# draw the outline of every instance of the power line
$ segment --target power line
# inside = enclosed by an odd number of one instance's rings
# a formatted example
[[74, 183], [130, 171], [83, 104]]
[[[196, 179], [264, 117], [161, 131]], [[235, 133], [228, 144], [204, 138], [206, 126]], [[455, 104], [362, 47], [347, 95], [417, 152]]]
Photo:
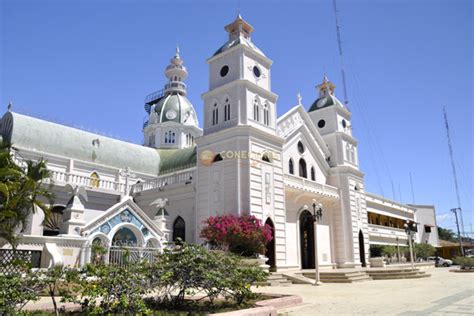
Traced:
[[[453, 151], [451, 141], [450, 132], [447, 115], [445, 107], [443, 107], [443, 111], [445, 124], [447, 135], [448, 145], [451, 163], [454, 182], [457, 201], [457, 209], [459, 209], [460, 220], [461, 224], [461, 235], [464, 236], [464, 225], [461, 205], [458, 182], [457, 177], [454, 159]], [[456, 215], [456, 222], [457, 220], [457, 212]]]

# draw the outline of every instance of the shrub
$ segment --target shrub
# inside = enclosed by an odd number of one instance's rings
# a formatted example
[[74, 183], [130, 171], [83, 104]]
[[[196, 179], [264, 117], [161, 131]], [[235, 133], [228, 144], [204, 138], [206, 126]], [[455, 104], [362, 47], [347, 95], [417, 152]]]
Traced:
[[381, 257], [382, 255], [383, 246], [382, 245], [378, 245], [375, 244], [371, 245], [370, 246], [370, 257], [373, 258], [377, 257]]
[[267, 273], [257, 267], [240, 266], [240, 257], [220, 251], [210, 251], [199, 245], [187, 244], [183, 242], [176, 249], [165, 249], [153, 266], [149, 278], [152, 283], [153, 292], [157, 293], [156, 301], [160, 304], [175, 306], [183, 305], [185, 295], [203, 294], [203, 298], [209, 298], [211, 305], [218, 296], [234, 299], [239, 304], [243, 303], [246, 299], [251, 298], [253, 294], [250, 290], [250, 286], [257, 282], [262, 282], [266, 279]]
[[149, 282], [146, 276], [146, 270], [147, 266], [143, 263], [136, 263], [124, 266], [108, 265], [100, 263], [87, 265], [85, 269], [85, 279], [82, 283], [83, 288], [82, 293], [82, 300], [81, 304], [84, 312], [94, 315], [113, 314], [128, 314], [132, 315], [139, 314], [143, 315], [151, 312], [145, 305], [143, 297], [149, 290]]
[[266, 244], [272, 240], [272, 228], [268, 225], [262, 225], [262, 222], [254, 216], [244, 215], [237, 217], [233, 215], [226, 215], [222, 216], [210, 217], [205, 221], [205, 226], [202, 230], [200, 235], [212, 248], [228, 250], [236, 254], [244, 256], [253, 256], [264, 253]]
[[35, 301], [39, 299], [38, 294], [40, 287], [40, 283], [37, 274], [31, 273], [22, 274], [0, 275], [0, 315], [15, 315], [30, 301]]
[[453, 260], [454, 263], [460, 265], [460, 268], [464, 270], [465, 269], [472, 269], [474, 266], [474, 258], [466, 257], [457, 257], [453, 258]]
[[38, 272], [39, 278], [39, 285], [43, 291], [45, 290], [50, 297], [52, 301], [54, 309], [56, 315], [59, 315], [59, 311], [57, 303], [56, 296], [62, 296], [61, 301], [75, 301], [75, 296], [81, 289], [78, 283], [79, 279], [79, 272], [75, 269], [60, 266], [62, 267], [54, 267], [42, 272]]
[[436, 250], [431, 244], [423, 243], [418, 243], [414, 245], [414, 249], [413, 249], [416, 258], [421, 258], [426, 259], [429, 257], [434, 255], [436, 251]]

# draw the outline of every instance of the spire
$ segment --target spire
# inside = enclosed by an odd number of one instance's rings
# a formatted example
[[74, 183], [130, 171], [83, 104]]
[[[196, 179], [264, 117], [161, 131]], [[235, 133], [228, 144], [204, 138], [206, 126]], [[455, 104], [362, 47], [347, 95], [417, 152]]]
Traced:
[[176, 58], [180, 58], [180, 52], [179, 47], [180, 46], [176, 45], [176, 52], [174, 57]]
[[237, 38], [241, 36], [248, 39], [250, 38], [250, 35], [253, 31], [254, 30], [252, 26], [244, 20], [240, 14], [239, 12], [235, 20], [231, 23], [225, 26], [225, 30], [229, 33], [229, 39], [232, 40]]
[[185, 66], [183, 66], [183, 61], [180, 56], [179, 46], [176, 46], [176, 51], [175, 55], [171, 58], [170, 63], [166, 68], [165, 75], [168, 79], [168, 81], [165, 86], [164, 91], [165, 95], [173, 94], [177, 94], [186, 95], [186, 85], [184, 82], [188, 75], [188, 73]]
[[323, 81], [323, 82], [315, 87], [318, 89], [320, 97], [326, 96], [329, 95], [334, 95], [335, 87], [335, 85], [331, 82], [329, 80], [326, 74], [324, 74]]

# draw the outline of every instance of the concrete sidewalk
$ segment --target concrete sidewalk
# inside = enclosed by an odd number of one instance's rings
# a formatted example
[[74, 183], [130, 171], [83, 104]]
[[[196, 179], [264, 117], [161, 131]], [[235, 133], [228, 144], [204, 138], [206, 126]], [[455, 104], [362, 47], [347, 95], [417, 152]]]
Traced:
[[270, 287], [260, 287], [255, 291], [268, 293], [295, 294], [303, 297], [303, 305], [277, 311], [282, 315], [426, 315], [474, 315], [474, 273], [457, 273], [449, 272], [449, 268], [438, 268], [428, 270], [432, 277], [423, 279], [377, 280], [348, 284], [328, 283], [318, 287], [310, 285], [294, 285], [283, 287], [278, 286]]

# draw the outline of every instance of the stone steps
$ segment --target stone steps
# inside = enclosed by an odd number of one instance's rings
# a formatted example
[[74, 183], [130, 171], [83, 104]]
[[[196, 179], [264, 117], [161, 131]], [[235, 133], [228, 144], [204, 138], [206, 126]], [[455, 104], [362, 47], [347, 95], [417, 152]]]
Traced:
[[372, 270], [374, 271], [368, 270], [367, 272], [374, 280], [378, 280], [401, 279], [415, 279], [428, 277], [432, 276], [424, 271], [420, 271], [419, 269], [411, 270], [413, 269], [388, 269], [386, 270]]
[[[320, 278], [321, 282], [326, 283], [349, 283], [372, 280], [373, 279], [364, 272], [356, 271], [351, 272], [320, 272]], [[315, 272], [305, 272], [302, 274], [306, 277], [313, 279], [315, 278]]]
[[264, 286], [288, 286], [292, 284], [292, 283], [293, 282], [283, 275], [284, 274], [272, 272], [268, 277], [266, 282], [260, 282], [255, 285]]

